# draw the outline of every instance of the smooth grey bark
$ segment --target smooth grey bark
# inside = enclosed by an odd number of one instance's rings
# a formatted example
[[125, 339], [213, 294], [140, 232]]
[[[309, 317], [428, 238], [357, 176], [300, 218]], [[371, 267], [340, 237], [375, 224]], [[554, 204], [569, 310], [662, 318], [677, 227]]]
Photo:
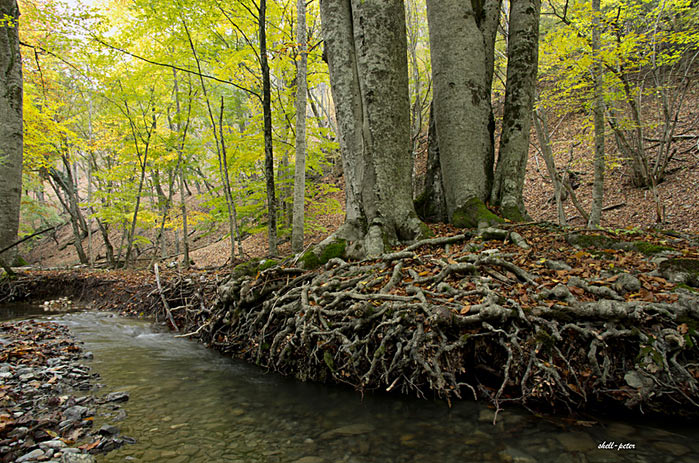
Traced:
[[[18, 24], [20, 13], [15, 0], [0, 0], [0, 18], [9, 18], [0, 22], [0, 213], [0, 249], [14, 243], [17, 237], [19, 222], [22, 181], [23, 135], [23, 96], [22, 69], [18, 30]], [[13, 248], [0, 255], [0, 261], [4, 261], [7, 265], [11, 265], [17, 250]]]
[[495, 57], [495, 43], [501, 14], [502, 0], [486, 0], [482, 2], [482, 7], [477, 22], [483, 36], [485, 53], [486, 87], [491, 90], [493, 80]]
[[292, 252], [297, 253], [303, 251], [304, 241], [304, 217], [305, 195], [305, 174], [306, 140], [307, 78], [307, 45], [306, 22], [306, 0], [297, 0], [297, 40], [299, 59], [297, 60], [296, 119], [295, 166], [292, 218], [293, 217], [291, 242]]
[[48, 177], [51, 186], [65, 211], [69, 216], [74, 238], [73, 243], [81, 263], [88, 264], [88, 259], [82, 246], [82, 239], [88, 234], [88, 227], [80, 210], [78, 192], [76, 183], [73, 177], [71, 166], [67, 152], [68, 146], [62, 146], [61, 160], [64, 168], [63, 172], [52, 166], [47, 169], [45, 173]]
[[492, 176], [492, 147], [490, 87], [488, 79], [492, 77], [492, 71], [486, 69], [487, 58], [491, 55], [486, 51], [486, 41], [478, 23], [479, 17], [484, 11], [474, 11], [472, 0], [427, 0], [427, 12], [430, 34], [434, 95], [433, 100], [445, 196], [449, 220], [456, 223], [474, 201], [483, 203], [489, 199]]
[[594, 89], [594, 104], [593, 108], [594, 130], [594, 179], [592, 197], [592, 205], [587, 226], [591, 228], [599, 228], [603, 204], [604, 186], [604, 161], [605, 141], [604, 132], [605, 128], [602, 66], [600, 55], [600, 41], [601, 37], [600, 20], [600, 0], [592, 0], [592, 48], [593, 60], [592, 73]]
[[500, 207], [501, 216], [514, 221], [524, 221], [527, 217], [522, 194], [528, 156], [532, 111], [538, 64], [539, 19], [541, 6], [540, 0], [522, 0], [511, 3], [509, 27], [507, 78], [503, 120], [498, 159], [491, 196], [491, 204]]
[[365, 248], [359, 254], [375, 255], [383, 252], [387, 242], [413, 239], [422, 233], [421, 222], [417, 218], [412, 201], [410, 127], [410, 108], [408, 92], [407, 53], [404, 6], [402, 2], [371, 0], [321, 0], [321, 15], [336, 114], [346, 187], [346, 229], [357, 231], [351, 236]]
[[[238, 255], [243, 256], [243, 252], [237, 218], [237, 211], [234, 199], [232, 193], [228, 164], [228, 159], [223, 128], [224, 100], [222, 96], [220, 102], [221, 102], [219, 122], [219, 130], [221, 142], [221, 155], [219, 160], [223, 174], [228, 203], [229, 217], [230, 242], [231, 246], [231, 265], [234, 265], [236, 256], [235, 247], [236, 238], [238, 241]], [[181, 175], [181, 188], [185, 186], [184, 178], [184, 174]], [[181, 189], [181, 196], [183, 193]]]

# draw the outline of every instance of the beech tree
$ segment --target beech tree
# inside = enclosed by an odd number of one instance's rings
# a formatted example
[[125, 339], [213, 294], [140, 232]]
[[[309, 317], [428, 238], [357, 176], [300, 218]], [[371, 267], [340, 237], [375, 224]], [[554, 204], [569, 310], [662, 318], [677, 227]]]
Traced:
[[498, 161], [491, 196], [491, 204], [499, 206], [501, 216], [514, 220], [521, 221], [525, 219], [526, 215], [522, 194], [526, 170], [529, 146], [531, 115], [533, 105], [537, 74], [540, 5], [540, 1], [517, 1], [511, 2], [509, 27], [507, 76], [504, 112], [498, 155]]
[[[494, 126], [491, 119], [492, 113], [490, 94], [495, 39], [500, 11], [500, 0], [488, 1], [479, 7], [477, 3], [470, 0], [428, 0], [427, 13], [429, 23], [434, 92], [433, 106], [443, 185], [449, 222], [462, 226], [478, 225], [479, 214], [489, 221], [495, 218], [483, 207], [489, 196], [492, 183], [493, 143]], [[456, 11], [462, 12], [454, 17]]]
[[[16, 241], [19, 224], [19, 215], [22, 184], [23, 130], [23, 97], [22, 65], [19, 42], [18, 25], [20, 13], [15, 0], [0, 0], [0, 68], [2, 72], [0, 78], [0, 251]], [[13, 251], [0, 254], [0, 263], [11, 264]]]
[[[467, 0], [428, 0], [427, 7], [430, 35], [434, 88], [434, 114], [437, 137], [431, 141], [439, 144], [439, 159], [448, 220], [458, 226], [470, 227], [501, 220], [485, 208], [487, 201], [500, 208], [500, 214], [507, 219], [519, 221], [526, 217], [522, 197], [522, 193], [529, 141], [530, 121], [537, 67], [540, 0], [525, 0], [511, 3], [508, 31], [508, 64], [505, 109], [497, 168], [494, 173], [494, 134], [495, 126], [491, 103], [491, 90], [494, 68], [494, 50], [497, 27], [501, 12], [501, 0], [486, 0], [479, 2]], [[455, 10], [463, 13], [454, 17]]]
[[413, 239], [424, 233], [412, 202], [411, 171], [411, 156], [405, 15], [403, 2], [371, 0], [321, 0], [321, 18], [336, 114], [346, 187], [346, 212], [345, 225], [329, 240], [342, 239], [350, 241], [349, 255], [376, 255], [382, 253], [389, 242]]

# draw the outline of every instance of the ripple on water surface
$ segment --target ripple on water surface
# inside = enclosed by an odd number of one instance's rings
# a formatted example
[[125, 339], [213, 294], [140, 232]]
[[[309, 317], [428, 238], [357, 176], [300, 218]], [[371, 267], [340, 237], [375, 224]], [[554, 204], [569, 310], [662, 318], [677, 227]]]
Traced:
[[[106, 392], [114, 390], [129, 391], [131, 400], [123, 405], [128, 414], [124, 421], [114, 422], [118, 417], [98, 417], [96, 425], [115, 423], [123, 434], [136, 438], [138, 442], [99, 457], [100, 462], [270, 462], [327, 463], [472, 462], [649, 462], [699, 462], [699, 429], [690, 426], [669, 430], [615, 421], [590, 427], [573, 426], [558, 420], [537, 418], [530, 414], [509, 410], [500, 414], [497, 424], [492, 426], [493, 411], [479, 403], [459, 402], [449, 409], [445, 404], [384, 395], [364, 396], [343, 388], [297, 382], [224, 357], [197, 344], [151, 328], [147, 323], [98, 313], [80, 313], [61, 316], [59, 320], [70, 325], [74, 332], [94, 354], [93, 370], [99, 373]], [[597, 449], [603, 443], [615, 445], [613, 450]], [[618, 444], [633, 444], [635, 449], [618, 449]]]

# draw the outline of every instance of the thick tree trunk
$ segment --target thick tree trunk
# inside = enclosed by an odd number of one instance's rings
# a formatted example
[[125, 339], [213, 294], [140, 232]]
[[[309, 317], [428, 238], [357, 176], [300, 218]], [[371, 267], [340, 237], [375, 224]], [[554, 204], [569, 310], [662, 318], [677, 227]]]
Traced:
[[277, 255], [277, 230], [275, 188], [274, 171], [274, 163], [272, 139], [271, 91], [270, 74], [267, 55], [266, 36], [266, 0], [260, 0], [258, 20], [259, 32], [260, 54], [260, 61], [262, 77], [263, 91], [262, 101], [264, 125], [265, 170], [268, 210], [268, 239], [269, 253], [273, 256]]
[[539, 20], [541, 4], [540, 0], [524, 0], [511, 3], [509, 28], [507, 79], [503, 123], [498, 160], [491, 197], [492, 204], [500, 207], [500, 215], [514, 221], [524, 221], [527, 217], [522, 195], [529, 147], [531, 112], [533, 104], [538, 64], [538, 44]]
[[592, 199], [593, 199], [588, 224], [588, 228], [597, 228], [600, 224], [601, 214], [603, 205], [604, 183], [604, 153], [605, 149], [604, 126], [604, 100], [602, 84], [602, 68], [600, 54], [600, 37], [601, 33], [600, 26], [600, 0], [592, 0], [593, 18], [592, 39], [593, 66], [592, 70], [594, 85], [594, 105], [593, 109], [594, 127], [594, 146], [595, 150], [594, 161], [594, 179]]
[[346, 193], [346, 228], [356, 231], [351, 241], [362, 241], [358, 254], [376, 255], [382, 253], [387, 242], [412, 239], [420, 235], [423, 231], [412, 202], [410, 126], [405, 25], [405, 14], [402, 2], [388, 2], [376, 0], [352, 0], [336, 1], [322, 0], [321, 5], [322, 28], [325, 40], [345, 175]]
[[486, 211], [483, 203], [489, 199], [492, 180], [492, 161], [491, 110], [489, 78], [493, 73], [486, 68], [487, 58], [486, 41], [478, 23], [484, 10], [474, 11], [471, 0], [427, 0], [427, 13], [430, 32], [431, 52], [434, 88], [434, 106], [445, 195], [449, 220], [459, 226], [473, 226], [483, 221], [491, 221], [493, 216]]
[[[23, 83], [18, 31], [19, 10], [15, 0], [0, 0], [0, 18], [8, 18], [0, 28], [0, 89], [0, 250], [16, 241], [19, 224], [19, 219], [22, 179], [23, 135], [22, 102]], [[12, 264], [17, 249], [13, 248], [0, 256], [8, 265]]]
[[305, 194], [306, 115], [307, 73], [307, 48], [306, 25], [306, 0], [297, 0], [297, 38], [299, 58], [297, 64], [296, 119], [295, 169], [294, 182], [293, 207], [292, 215], [293, 219], [291, 245], [293, 252], [297, 253], [303, 251], [304, 241], [304, 216]]

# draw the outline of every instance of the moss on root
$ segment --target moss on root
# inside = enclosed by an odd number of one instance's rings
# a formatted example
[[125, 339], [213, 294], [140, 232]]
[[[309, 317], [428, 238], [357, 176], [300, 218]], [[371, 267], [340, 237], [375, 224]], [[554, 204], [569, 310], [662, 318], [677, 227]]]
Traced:
[[609, 249], [631, 251], [636, 251], [647, 256], [651, 256], [666, 251], [674, 250], [670, 247], [661, 245], [645, 241], [625, 241], [606, 236], [595, 234], [585, 234], [575, 233], [567, 236], [567, 241], [572, 245], [588, 249], [592, 248], [599, 249]]
[[522, 212], [519, 207], [515, 206], [501, 206], [500, 211], [500, 215], [504, 218], [509, 220], [513, 222], [525, 222], [529, 220], [526, 214]]
[[678, 284], [684, 284], [695, 288], [699, 288], [699, 259], [683, 258], [673, 258], [660, 263], [659, 268], [660, 273], [667, 279], [672, 282]]
[[242, 263], [234, 267], [231, 275], [235, 278], [239, 278], [243, 276], [254, 276], [258, 271], [261, 259], [255, 258], [248, 261]]
[[477, 198], [472, 198], [465, 203], [465, 204], [454, 211], [451, 222], [454, 226], [462, 228], [477, 228], [481, 223], [485, 223], [490, 226], [491, 225], [499, 224], [504, 222], [504, 220], [493, 213], [487, 208], [484, 202]]
[[633, 244], [633, 247], [639, 252], [645, 255], [654, 255], [660, 253], [664, 251], [671, 251], [672, 248], [644, 241], [638, 241]]
[[280, 263], [275, 260], [271, 259], [262, 260], [258, 267], [258, 271], [262, 271], [270, 268], [275, 266], [279, 264]]
[[310, 250], [304, 253], [299, 260], [301, 262], [304, 269], [313, 269], [325, 264], [330, 260], [337, 257], [344, 257], [347, 246], [347, 241], [343, 239], [337, 239], [325, 246], [320, 251], [320, 255], [316, 254], [315, 250]]
[[255, 276], [259, 272], [275, 266], [279, 264], [278, 261], [271, 259], [264, 259], [254, 258], [235, 266], [232, 272], [232, 276], [235, 278], [239, 278], [245, 276]]
[[421, 237], [422, 239], [434, 237], [434, 233], [433, 232], [428, 225], [424, 222], [420, 222], [419, 226], [420, 228], [421, 233]]

